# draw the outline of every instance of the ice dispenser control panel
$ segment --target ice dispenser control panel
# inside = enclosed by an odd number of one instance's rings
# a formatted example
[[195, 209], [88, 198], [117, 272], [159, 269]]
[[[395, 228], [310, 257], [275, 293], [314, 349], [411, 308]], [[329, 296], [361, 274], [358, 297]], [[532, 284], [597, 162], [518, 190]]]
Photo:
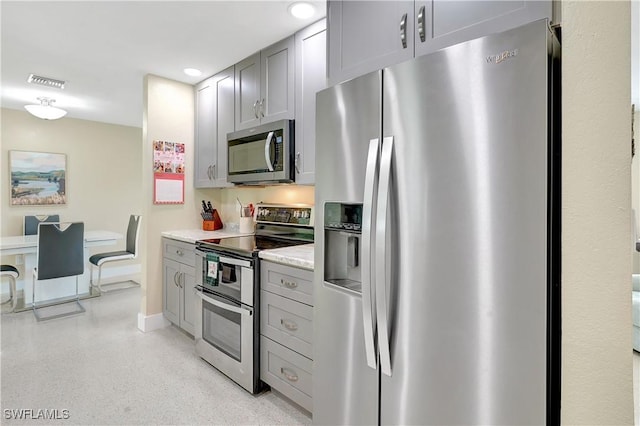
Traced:
[[350, 291], [361, 292], [360, 256], [361, 250], [362, 210], [362, 204], [352, 203], [328, 202], [324, 206], [324, 238], [325, 242], [324, 259], [324, 281], [328, 283]]

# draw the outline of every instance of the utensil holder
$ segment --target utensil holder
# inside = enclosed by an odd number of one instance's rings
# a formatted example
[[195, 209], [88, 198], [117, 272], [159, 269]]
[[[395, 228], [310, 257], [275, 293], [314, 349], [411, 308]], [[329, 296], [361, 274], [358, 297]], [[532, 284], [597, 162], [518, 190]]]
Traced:
[[250, 217], [240, 217], [239, 226], [239, 232], [242, 233], [253, 233], [254, 231], [254, 225], [253, 218], [249, 216]]

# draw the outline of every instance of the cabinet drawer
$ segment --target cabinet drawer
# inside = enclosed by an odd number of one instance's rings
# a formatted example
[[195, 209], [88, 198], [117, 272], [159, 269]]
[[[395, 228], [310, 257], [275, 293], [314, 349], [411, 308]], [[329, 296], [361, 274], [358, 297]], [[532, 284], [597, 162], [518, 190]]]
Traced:
[[167, 238], [163, 238], [163, 256], [187, 265], [195, 267], [195, 245], [174, 240]]
[[313, 272], [301, 269], [278, 264], [266, 261], [261, 261], [261, 288], [284, 297], [295, 300], [313, 306]]
[[263, 336], [261, 336], [261, 379], [290, 399], [312, 413], [312, 361], [293, 351]]
[[261, 333], [275, 341], [309, 358], [312, 358], [313, 324], [312, 322], [313, 312], [313, 307], [264, 291], [261, 291], [261, 304], [260, 308], [261, 316]]

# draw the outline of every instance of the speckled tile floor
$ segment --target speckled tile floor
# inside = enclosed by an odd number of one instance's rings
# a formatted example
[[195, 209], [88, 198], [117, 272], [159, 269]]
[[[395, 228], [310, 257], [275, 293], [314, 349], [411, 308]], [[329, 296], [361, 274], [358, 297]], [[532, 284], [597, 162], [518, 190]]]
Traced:
[[[281, 425], [310, 424], [312, 419], [270, 391], [253, 397], [193, 353], [193, 340], [173, 326], [147, 333], [137, 330], [137, 315], [140, 303], [140, 288], [134, 288], [83, 301], [86, 310], [85, 314], [38, 323], [31, 312], [1, 315], [0, 376], [0, 424], [154, 425], [159, 424], [258, 424]], [[58, 420], [44, 420], [45, 415], [53, 415]]]

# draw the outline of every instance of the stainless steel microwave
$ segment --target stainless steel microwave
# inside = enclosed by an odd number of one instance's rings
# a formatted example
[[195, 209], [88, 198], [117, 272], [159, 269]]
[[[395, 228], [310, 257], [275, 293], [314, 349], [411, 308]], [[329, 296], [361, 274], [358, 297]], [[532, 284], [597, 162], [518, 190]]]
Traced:
[[294, 152], [294, 120], [282, 120], [227, 134], [228, 148], [228, 182], [239, 184], [262, 184], [286, 182], [294, 182], [294, 176], [293, 158]]

